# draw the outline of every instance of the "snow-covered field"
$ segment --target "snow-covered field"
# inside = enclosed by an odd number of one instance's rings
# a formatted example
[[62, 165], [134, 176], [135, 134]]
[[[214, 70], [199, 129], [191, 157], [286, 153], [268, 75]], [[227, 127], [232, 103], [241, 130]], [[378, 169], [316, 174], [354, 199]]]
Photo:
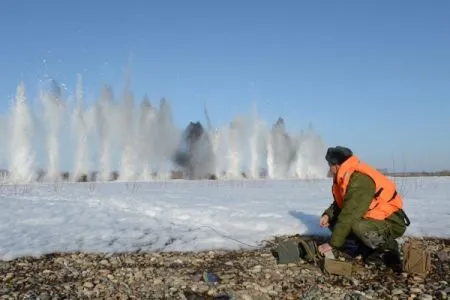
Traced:
[[[236, 249], [257, 246], [259, 241], [283, 234], [330, 234], [318, 226], [320, 213], [332, 202], [330, 180], [237, 180], [233, 181], [177, 181], [122, 183], [75, 183], [16, 185], [0, 185], [0, 260], [6, 260], [25, 255], [38, 255], [49, 252], [82, 250], [91, 251], [168, 250]], [[411, 236], [427, 236], [450, 237], [450, 178], [440, 177], [423, 178], [396, 178], [399, 192], [404, 196], [406, 212], [412, 223], [406, 233]]]

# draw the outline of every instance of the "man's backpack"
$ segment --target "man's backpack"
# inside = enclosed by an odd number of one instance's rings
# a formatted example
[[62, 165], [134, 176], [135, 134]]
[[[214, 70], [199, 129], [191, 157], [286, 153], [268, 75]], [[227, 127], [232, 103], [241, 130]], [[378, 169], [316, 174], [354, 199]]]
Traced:
[[409, 241], [411, 242], [406, 242], [403, 246], [403, 270], [408, 273], [425, 277], [430, 273], [432, 268], [431, 259], [431, 255], [429, 251], [419, 244]]

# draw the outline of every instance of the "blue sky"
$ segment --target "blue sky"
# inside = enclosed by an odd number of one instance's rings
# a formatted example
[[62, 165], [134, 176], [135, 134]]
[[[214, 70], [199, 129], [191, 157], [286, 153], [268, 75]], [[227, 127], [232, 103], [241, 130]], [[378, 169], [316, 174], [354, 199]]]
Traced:
[[126, 67], [130, 65], [132, 89], [139, 101], [145, 93], [155, 102], [164, 96], [171, 102], [175, 121], [181, 128], [191, 120], [204, 121], [203, 104], [207, 103], [214, 124], [227, 124], [236, 114], [250, 114], [254, 102], [262, 118], [271, 124], [280, 116], [284, 116], [289, 131], [294, 132], [307, 127], [310, 122], [329, 145], [347, 145], [358, 155], [379, 167], [402, 169], [450, 169], [450, 1], [442, 1], [188, 1], [44, 1], [3, 0], [0, 5], [0, 35], [1, 39], [0, 74], [0, 113], [7, 114], [19, 80], [25, 81], [31, 101], [35, 101], [40, 80], [50, 77], [68, 85], [68, 94], [74, 91], [77, 73], [82, 73], [87, 95], [96, 98], [104, 82], [113, 85], [116, 96], [122, 92]]

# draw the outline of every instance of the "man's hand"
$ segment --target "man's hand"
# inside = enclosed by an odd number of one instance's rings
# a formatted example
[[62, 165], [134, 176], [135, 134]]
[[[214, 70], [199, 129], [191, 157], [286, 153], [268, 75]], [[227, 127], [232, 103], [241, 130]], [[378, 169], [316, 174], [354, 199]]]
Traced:
[[325, 214], [325, 215], [322, 216], [320, 220], [320, 226], [323, 227], [329, 227], [330, 223], [329, 225], [329, 216]]
[[319, 246], [318, 245], [318, 250], [322, 255], [326, 255], [324, 254], [330, 251], [332, 251], [332, 247], [327, 243], [325, 243]]

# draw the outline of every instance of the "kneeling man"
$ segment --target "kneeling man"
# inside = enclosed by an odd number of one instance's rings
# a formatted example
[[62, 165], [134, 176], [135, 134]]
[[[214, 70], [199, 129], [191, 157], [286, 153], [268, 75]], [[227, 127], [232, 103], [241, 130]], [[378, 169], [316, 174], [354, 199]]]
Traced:
[[321, 215], [320, 226], [329, 228], [332, 232], [330, 241], [319, 246], [319, 250], [323, 255], [334, 248], [346, 252], [352, 252], [353, 256], [360, 255], [366, 260], [371, 257], [373, 258], [375, 253], [380, 253], [385, 263], [391, 266], [396, 271], [401, 271], [401, 264], [398, 246], [396, 239], [404, 234], [410, 222], [403, 210], [403, 201], [397, 190], [394, 182], [376, 169], [361, 161], [347, 148], [339, 146], [329, 148], [325, 157], [329, 165], [333, 178], [332, 193], [334, 200], [330, 207]]

